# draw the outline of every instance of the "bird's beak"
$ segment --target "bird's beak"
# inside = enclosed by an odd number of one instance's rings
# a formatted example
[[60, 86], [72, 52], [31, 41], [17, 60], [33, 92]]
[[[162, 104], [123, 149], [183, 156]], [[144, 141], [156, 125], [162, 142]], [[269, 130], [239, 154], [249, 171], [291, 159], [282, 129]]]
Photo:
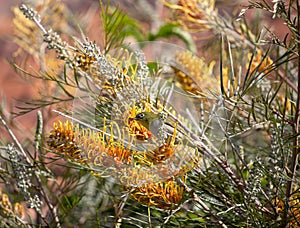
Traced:
[[129, 121], [138, 120], [135, 116], [134, 118], [130, 118], [128, 119]]

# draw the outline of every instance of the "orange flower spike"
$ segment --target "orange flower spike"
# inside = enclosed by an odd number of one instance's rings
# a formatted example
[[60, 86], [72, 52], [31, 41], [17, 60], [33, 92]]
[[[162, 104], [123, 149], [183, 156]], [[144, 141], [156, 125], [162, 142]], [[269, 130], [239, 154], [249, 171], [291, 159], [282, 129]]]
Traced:
[[280, 199], [277, 198], [273, 199], [273, 203], [279, 215], [279, 217], [283, 217], [286, 210], [288, 210], [288, 219], [289, 219], [288, 223], [288, 227], [299, 227], [300, 219], [300, 193], [298, 188], [296, 186], [294, 192], [290, 197], [289, 202], [289, 203], [288, 207], [284, 202], [284, 200]]
[[83, 163], [81, 155], [82, 150], [78, 147], [76, 142], [75, 141], [75, 131], [77, 131], [72, 122], [68, 121], [67, 120], [64, 124], [60, 121], [57, 121], [53, 123], [53, 130], [50, 131], [47, 142], [50, 148], [55, 150], [59, 153], [66, 156], [68, 158], [72, 160], [75, 160], [80, 163]]
[[294, 194], [293, 193], [292, 199], [290, 201], [290, 213], [289, 213], [291, 218], [290, 225], [293, 227], [298, 227], [300, 220], [300, 193], [298, 192]]
[[173, 147], [169, 145], [165, 144], [161, 146], [160, 147], [153, 151], [153, 153], [150, 153], [149, 156], [151, 160], [151, 161], [156, 162], [161, 162], [169, 158], [173, 155], [175, 151]]
[[127, 149], [120, 145], [113, 145], [109, 147], [107, 151], [108, 155], [114, 158], [114, 160], [120, 163], [125, 162], [129, 164], [130, 162], [131, 164], [131, 159], [130, 154], [131, 156], [131, 151]]
[[[199, 58], [192, 53], [188, 51], [180, 51], [176, 54], [175, 58], [177, 66], [181, 66], [179, 68], [173, 67], [174, 72], [174, 76], [176, 80], [184, 90], [190, 92], [194, 94], [202, 94], [204, 90], [202, 89], [207, 89], [211, 90], [211, 88], [216, 88], [217, 83], [217, 79], [214, 77], [212, 77], [215, 64], [212, 60], [208, 65], [203, 59]], [[201, 82], [201, 89], [199, 85], [197, 82]]]
[[167, 209], [167, 210], [172, 208], [176, 205], [179, 204], [182, 198], [183, 192], [183, 187], [179, 186], [176, 182], [175, 182], [171, 180], [164, 182], [152, 183], [136, 188], [132, 195], [132, 197], [141, 203], [150, 206], [155, 206], [163, 209]]

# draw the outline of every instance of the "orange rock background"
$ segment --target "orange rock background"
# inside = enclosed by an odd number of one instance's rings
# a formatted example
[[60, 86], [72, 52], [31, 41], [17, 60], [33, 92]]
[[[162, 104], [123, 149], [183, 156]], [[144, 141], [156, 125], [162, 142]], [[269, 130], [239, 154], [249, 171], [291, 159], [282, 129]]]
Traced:
[[[15, 60], [15, 54], [18, 49], [17, 45], [13, 41], [14, 31], [12, 7], [21, 5], [21, 1], [13, 0], [9, 1], [5, 0], [0, 0], [0, 45], [0, 100], [4, 115], [8, 118], [7, 122], [12, 123], [13, 113], [21, 111], [15, 107], [20, 105], [22, 106], [25, 104], [21, 101], [29, 101], [32, 99], [37, 97], [39, 91], [36, 89], [40, 87], [41, 81], [23, 77], [22, 75], [16, 73], [13, 66], [12, 67], [11, 62], [15, 62], [20, 63], [22, 60], [19, 55]], [[22, 116], [14, 117], [12, 126], [14, 133], [21, 138], [26, 138], [25, 135], [31, 139], [34, 135], [36, 123], [36, 117], [37, 111], [33, 111]], [[92, 4], [97, 4], [99, 7], [99, 3], [91, 0], [87, 1], [77, 1], [68, 1], [68, 7], [76, 12], [83, 12], [89, 9]], [[7, 142], [7, 136], [6, 131], [2, 131], [0, 126], [0, 142], [4, 143]], [[34, 66], [34, 62], [29, 60], [26, 64], [26, 67]], [[45, 119], [54, 113], [43, 112]], [[93, 34], [96, 35], [97, 31]]]

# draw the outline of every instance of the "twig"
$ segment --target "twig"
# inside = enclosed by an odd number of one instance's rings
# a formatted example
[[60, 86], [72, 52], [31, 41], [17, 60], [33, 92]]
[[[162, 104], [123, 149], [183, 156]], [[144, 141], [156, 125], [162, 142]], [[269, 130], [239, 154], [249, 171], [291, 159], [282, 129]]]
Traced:
[[39, 151], [40, 144], [42, 136], [43, 130], [43, 121], [42, 112], [39, 110], [37, 113], [37, 125], [36, 130], [34, 143], [35, 153], [35, 158], [36, 156]]
[[128, 199], [130, 195], [135, 189], [133, 187], [131, 190], [125, 193], [122, 197], [123, 198], [122, 200], [118, 206], [116, 210], [115, 222], [115, 226], [113, 227], [117, 228], [121, 227], [122, 222], [122, 218], [121, 216], [123, 213], [123, 209], [125, 205], [125, 204]]

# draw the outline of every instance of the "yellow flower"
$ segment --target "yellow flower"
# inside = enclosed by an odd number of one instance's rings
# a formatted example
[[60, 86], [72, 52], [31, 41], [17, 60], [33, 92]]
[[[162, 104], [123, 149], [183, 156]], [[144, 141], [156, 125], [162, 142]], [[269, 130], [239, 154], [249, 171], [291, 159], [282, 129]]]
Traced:
[[165, 144], [161, 146], [153, 151], [153, 153], [151, 153], [148, 155], [151, 160], [151, 161], [155, 162], [155, 163], [164, 161], [171, 157], [174, 153], [175, 152], [174, 148], [175, 147], [167, 144]]
[[25, 217], [25, 213], [23, 205], [19, 203], [15, 203], [13, 208], [8, 195], [6, 194], [2, 194], [1, 189], [0, 190], [0, 205], [3, 210], [4, 214], [13, 214], [17, 216], [22, 219]]
[[[213, 75], [213, 68], [215, 64], [213, 61], [208, 64], [204, 62], [204, 60], [199, 58], [189, 51], [182, 51], [177, 53], [175, 57], [177, 66], [180, 66], [180, 69], [175, 69], [175, 79], [185, 91], [190, 92], [195, 94], [199, 94], [205, 92], [202, 90], [215, 90], [219, 88], [215, 87], [218, 85], [217, 80]], [[201, 84], [201, 89], [200, 87]]]
[[81, 155], [82, 151], [78, 146], [76, 142], [74, 131], [75, 131], [74, 125], [69, 121], [64, 122], [66, 123], [59, 122], [61, 121], [55, 121], [53, 125], [53, 130], [51, 130], [50, 134], [49, 134], [47, 142], [50, 148], [50, 149], [54, 149], [59, 152], [59, 153], [64, 155], [69, 159], [80, 162], [80, 163], [84, 163], [83, 159]]
[[174, 10], [176, 19], [175, 17], [174, 21], [178, 23], [186, 29], [191, 32], [196, 31], [200, 31], [209, 29], [210, 27], [208, 23], [207, 15], [211, 15], [214, 9], [215, 1], [213, 0], [180, 0], [176, 3], [173, 3], [167, 0], [163, 0], [164, 5], [168, 7], [173, 10]]
[[300, 196], [299, 192], [295, 194], [294, 194], [291, 199], [290, 202], [290, 211], [289, 216], [290, 214], [290, 220], [289, 224], [295, 227], [299, 226], [300, 222]]
[[90, 129], [79, 129], [78, 125], [73, 126], [72, 122], [68, 121], [64, 123], [58, 121], [53, 124], [53, 129], [49, 134], [47, 142], [50, 148], [56, 150], [60, 154], [66, 156], [66, 158], [83, 165], [102, 165], [106, 166], [113, 165], [113, 163], [118, 162], [131, 163], [131, 152], [128, 148], [127, 150], [122, 143], [112, 141], [108, 138], [104, 138], [103, 134], [99, 132], [95, 132]]

